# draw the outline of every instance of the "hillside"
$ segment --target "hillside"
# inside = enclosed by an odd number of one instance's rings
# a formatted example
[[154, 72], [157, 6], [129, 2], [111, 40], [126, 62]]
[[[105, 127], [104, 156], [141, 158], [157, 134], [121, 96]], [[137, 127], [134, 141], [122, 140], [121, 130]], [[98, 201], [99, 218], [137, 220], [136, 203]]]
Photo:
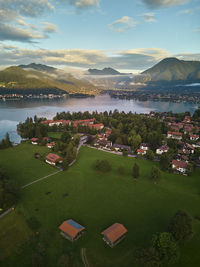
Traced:
[[121, 75], [121, 73], [116, 70], [112, 68], [105, 68], [101, 70], [97, 69], [88, 69], [89, 74], [92, 75]]
[[198, 61], [188, 61], [180, 60], [176, 58], [166, 58], [161, 61], [157, 64], [151, 68], [143, 72], [142, 71], [143, 79], [146, 75], [146, 80], [155, 82], [158, 81], [166, 81], [170, 82], [175, 81], [183, 81], [190, 80], [194, 81], [196, 80], [200, 80], [200, 62]]
[[18, 67], [25, 69], [32, 69], [40, 71], [51, 72], [53, 72], [57, 70], [56, 68], [49, 66], [41, 64], [31, 63], [27, 65], [19, 65]]
[[0, 71], [0, 91], [8, 89], [12, 92], [19, 90], [23, 91], [28, 90], [34, 90], [34, 92], [44, 90], [51, 90], [49, 89], [58, 90], [62, 90], [66, 92], [76, 94], [97, 95], [100, 91], [92, 85], [87, 82], [74, 78], [72, 75], [55, 69], [54, 73], [46, 73], [36, 70], [25, 70], [19, 67], [13, 66]]

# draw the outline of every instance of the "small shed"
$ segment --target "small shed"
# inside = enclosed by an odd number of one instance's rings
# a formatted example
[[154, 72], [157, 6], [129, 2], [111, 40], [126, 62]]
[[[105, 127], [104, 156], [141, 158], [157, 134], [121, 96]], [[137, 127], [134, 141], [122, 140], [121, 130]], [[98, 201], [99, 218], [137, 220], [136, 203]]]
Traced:
[[61, 233], [64, 237], [73, 242], [74, 241], [78, 239], [83, 233], [85, 229], [85, 227], [84, 227], [73, 220], [71, 219], [64, 221], [59, 227], [59, 228], [61, 231]]
[[114, 247], [117, 244], [124, 238], [126, 233], [127, 233], [127, 229], [122, 224], [118, 223], [115, 223], [101, 233], [103, 235], [103, 239], [110, 247]]

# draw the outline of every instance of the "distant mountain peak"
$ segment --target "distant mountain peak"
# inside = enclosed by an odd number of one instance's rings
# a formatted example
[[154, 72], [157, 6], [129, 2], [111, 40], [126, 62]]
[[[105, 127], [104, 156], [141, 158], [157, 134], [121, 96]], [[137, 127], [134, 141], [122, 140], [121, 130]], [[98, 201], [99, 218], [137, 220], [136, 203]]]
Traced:
[[18, 67], [25, 69], [29, 68], [41, 71], [44, 71], [51, 72], [56, 70], [56, 68], [42, 64], [34, 63], [29, 63], [31, 64], [23, 65], [19, 65]]
[[97, 69], [88, 69], [88, 72], [92, 75], [120, 75], [121, 73], [114, 69], [110, 67], [107, 67], [101, 70]]
[[141, 73], [149, 77], [149, 81], [166, 81], [170, 82], [172, 81], [199, 80], [200, 76], [200, 62], [198, 61], [188, 61], [180, 60], [176, 58], [172, 57], [168, 58], [162, 59], [159, 63]]

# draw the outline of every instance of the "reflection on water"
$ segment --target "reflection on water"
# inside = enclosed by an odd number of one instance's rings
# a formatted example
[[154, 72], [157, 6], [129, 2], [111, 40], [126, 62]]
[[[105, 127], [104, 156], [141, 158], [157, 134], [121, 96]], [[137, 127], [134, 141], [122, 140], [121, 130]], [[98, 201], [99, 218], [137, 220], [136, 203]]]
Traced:
[[20, 139], [16, 132], [16, 126], [20, 121], [24, 121], [28, 117], [36, 115], [40, 117], [45, 117], [49, 119], [53, 117], [57, 112], [68, 111], [72, 112], [83, 111], [95, 111], [102, 112], [106, 110], [108, 111], [117, 109], [120, 111], [142, 113], [147, 113], [151, 111], [158, 111], [162, 112], [167, 111], [179, 112], [190, 111], [192, 114], [197, 107], [198, 109], [198, 105], [194, 104], [186, 103], [161, 102], [147, 101], [143, 102], [131, 99], [131, 100], [112, 98], [108, 95], [101, 96], [82, 98], [69, 98], [58, 100], [50, 100], [8, 101], [4, 102], [0, 101], [0, 138], [1, 140], [8, 131], [12, 140], [18, 142]]

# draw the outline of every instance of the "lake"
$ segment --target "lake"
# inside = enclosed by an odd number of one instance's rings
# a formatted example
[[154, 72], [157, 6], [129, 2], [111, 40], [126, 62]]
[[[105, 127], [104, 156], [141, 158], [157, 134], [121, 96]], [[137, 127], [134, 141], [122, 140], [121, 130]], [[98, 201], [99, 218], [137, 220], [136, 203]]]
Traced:
[[96, 111], [100, 112], [113, 110], [118, 109], [119, 111], [130, 112], [128, 111], [139, 113], [148, 113], [151, 111], [156, 111], [161, 112], [168, 111], [172, 111], [176, 113], [181, 112], [190, 111], [192, 114], [198, 107], [198, 105], [185, 102], [180, 103], [166, 102], [143, 101], [112, 98], [108, 95], [104, 95], [100, 96], [81, 98], [69, 97], [59, 100], [32, 100], [6, 101], [4, 102], [0, 100], [0, 141], [4, 136], [7, 131], [10, 135], [11, 140], [17, 143], [20, 142], [20, 138], [16, 131], [16, 126], [19, 122], [23, 122], [28, 116], [32, 118], [35, 114], [39, 117], [45, 117], [50, 120], [57, 112], [68, 111], [72, 112], [83, 111]]

